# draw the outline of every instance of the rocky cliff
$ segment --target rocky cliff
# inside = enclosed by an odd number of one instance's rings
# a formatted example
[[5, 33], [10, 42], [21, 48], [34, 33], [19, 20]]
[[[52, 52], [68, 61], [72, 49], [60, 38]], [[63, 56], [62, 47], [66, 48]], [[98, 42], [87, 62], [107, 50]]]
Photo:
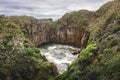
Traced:
[[[82, 41], [84, 40], [82, 39], [88, 39], [89, 35], [90, 34], [86, 31], [85, 30], [86, 26], [88, 25], [90, 21], [92, 21], [94, 14], [95, 13], [85, 10], [81, 10], [81, 11], [69, 13], [65, 14], [62, 18], [58, 20], [53, 22], [51, 19], [41, 19], [41, 20], [33, 18], [34, 17], [20, 16], [15, 16], [9, 17], [13, 22], [19, 26], [20, 26], [20, 27], [25, 34], [27, 38], [28, 37], [36, 46], [38, 46], [45, 43], [56, 43], [67, 44], [80, 47], [83, 47], [83, 44], [85, 47], [86, 42], [87, 44], [86, 40]], [[80, 20], [75, 22], [75, 19], [78, 19], [79, 19]], [[81, 16], [78, 18], [77, 17], [77, 16]], [[73, 15], [74, 14], [76, 15]], [[72, 21], [74, 22], [71, 22]], [[73, 23], [75, 24], [72, 24]]]
[[52, 28], [48, 33], [49, 36], [46, 38], [51, 41], [50, 42], [56, 43], [67, 44], [76, 46], [80, 47], [81, 43], [81, 40], [83, 36], [85, 33], [85, 29], [80, 27], [62, 27], [58, 29], [53, 28], [55, 29]]

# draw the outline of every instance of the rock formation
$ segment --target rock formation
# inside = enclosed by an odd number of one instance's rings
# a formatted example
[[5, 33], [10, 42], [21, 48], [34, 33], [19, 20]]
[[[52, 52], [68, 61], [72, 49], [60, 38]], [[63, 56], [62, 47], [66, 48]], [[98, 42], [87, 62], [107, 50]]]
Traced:
[[81, 53], [79, 52], [81, 51], [77, 50], [70, 49], [71, 54], [75, 55]]
[[[65, 14], [62, 18], [57, 21], [54, 22], [50, 19], [43, 19], [39, 20], [32, 17], [22, 16], [15, 16], [9, 17], [12, 21], [18, 25], [25, 34], [27, 38], [28, 37], [35, 45], [36, 46], [38, 46], [45, 43], [56, 43], [67, 44], [79, 47], [81, 47], [81, 48], [86, 45], [87, 42], [86, 41], [89, 37], [89, 33], [86, 31], [85, 30], [86, 27], [90, 21], [92, 21], [94, 14], [95, 13], [85, 10], [81, 11], [67, 14], [67, 15]], [[78, 20], [77, 22], [76, 20], [76, 24], [74, 23], [75, 24], [70, 24], [70, 20], [71, 20], [72, 17], [74, 18], [77, 19], [77, 18], [80, 19], [80, 24]], [[80, 15], [78, 14], [81, 14], [79, 18], [76, 16]], [[65, 17], [69, 15], [70, 15], [71, 17]], [[72, 16], [74, 14], [75, 14], [77, 15]], [[81, 23], [82, 20], [83, 21], [84, 21], [83, 23], [82, 21]], [[85, 16], [84, 14], [85, 12]], [[85, 20], [86, 21], [83, 20], [85, 19]], [[75, 21], [74, 19], [73, 21]]]

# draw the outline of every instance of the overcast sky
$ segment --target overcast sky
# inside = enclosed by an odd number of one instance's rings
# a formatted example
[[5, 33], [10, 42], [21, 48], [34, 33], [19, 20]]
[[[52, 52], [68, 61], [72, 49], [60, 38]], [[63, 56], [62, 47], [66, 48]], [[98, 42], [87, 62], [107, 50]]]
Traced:
[[73, 11], [75, 11], [83, 9], [91, 10], [93, 10], [91, 11], [96, 10], [102, 5], [111, 0], [0, 0], [0, 12], [1, 16], [2, 14], [10, 16], [13, 15], [25, 15], [32, 16], [38, 18], [51, 18], [55, 19], [60, 18], [63, 14]]

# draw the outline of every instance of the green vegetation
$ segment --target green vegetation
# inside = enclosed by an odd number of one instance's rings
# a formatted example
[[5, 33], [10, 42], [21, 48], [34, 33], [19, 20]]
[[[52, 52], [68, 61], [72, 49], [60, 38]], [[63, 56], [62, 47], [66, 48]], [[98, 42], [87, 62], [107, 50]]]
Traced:
[[65, 27], [65, 26], [69, 27], [73, 26], [71, 27], [83, 27], [88, 26], [90, 21], [92, 20], [94, 15], [95, 15], [94, 12], [85, 10], [79, 10], [81, 11], [76, 11], [69, 13], [65, 13], [67, 14], [63, 15], [61, 19], [59, 19], [53, 23], [53, 26], [58, 28], [61, 27]]
[[85, 60], [89, 60], [93, 54], [94, 51], [95, 53], [96, 48], [96, 44], [89, 44], [86, 48], [82, 50], [80, 54], [81, 54], [79, 57], [78, 62], [79, 60], [79, 64], [80, 63]]
[[92, 60], [92, 56], [93, 58], [96, 50], [96, 44], [90, 44], [84, 49], [83, 49], [79, 56], [77, 60], [73, 62], [71, 66], [69, 68], [67, 72], [66, 72], [61, 75], [57, 76], [55, 80], [75, 80], [73, 79], [78, 80], [82, 77], [82, 75], [84, 70], [86, 66], [90, 64]]
[[0, 27], [0, 80], [46, 80], [50, 78], [48, 77], [54, 77], [55, 75], [53, 71], [53, 66], [47, 61], [45, 57], [40, 54], [39, 49], [35, 48], [31, 43], [30, 41], [25, 39], [24, 35], [21, 31], [18, 26], [17, 26], [8, 19], [3, 16], [1, 17], [0, 18], [0, 22], [1, 20]]
[[120, 52], [114, 52], [116, 53], [107, 52], [112, 49], [104, 49], [105, 52], [101, 54], [97, 55], [96, 56], [97, 51], [96, 44], [89, 44], [86, 48], [82, 50], [81, 54], [80, 54], [78, 59], [74, 62], [73, 63], [68, 69], [69, 70], [64, 73], [58, 76], [57, 76], [55, 80], [119, 80], [120, 76], [119, 77], [120, 73], [120, 62], [119, 64], [120, 58]]
[[120, 14], [118, 14], [116, 18], [117, 22], [120, 23]]
[[[119, 64], [120, 58], [120, 26], [120, 21], [119, 23], [120, 15], [119, 17], [120, 11], [120, 0], [114, 0], [116, 1], [111, 1], [104, 5], [97, 11], [95, 13], [94, 19], [93, 21], [89, 23], [88, 27], [86, 27], [86, 30], [90, 32], [90, 37], [88, 41], [89, 43], [86, 48], [81, 51], [77, 60], [72, 63], [72, 64], [65, 73], [62, 74], [57, 76], [56, 79], [57, 80], [119, 80], [120, 78], [120, 62]], [[91, 42], [95, 43], [97, 44], [90, 44]], [[72, 22], [71, 24], [73, 24]]]
[[40, 33], [40, 32], [44, 31], [47, 32], [48, 31], [50, 26], [51, 26], [52, 22], [53, 22], [52, 19], [37, 19], [33, 17], [29, 16], [11, 16], [6, 18], [8, 18], [9, 19], [13, 22], [20, 27], [21, 31], [25, 34], [25, 37], [29, 39], [33, 42], [31, 39], [33, 37], [35, 37], [35, 35], [39, 35]]
[[[120, 52], [116, 52], [116, 53], [103, 54], [99, 54], [95, 59], [93, 62], [87, 69], [88, 70], [92, 73], [93, 73], [97, 76], [94, 77], [97, 77], [93, 79], [96, 80], [119, 80], [120, 76], [119, 78], [120, 72], [120, 62], [119, 64], [120, 58]], [[91, 76], [93, 76], [92, 74]], [[86, 74], [87, 76], [87, 73]]]
[[113, 30], [113, 33], [115, 33], [119, 31], [120, 31], [120, 25], [119, 27], [115, 27]]

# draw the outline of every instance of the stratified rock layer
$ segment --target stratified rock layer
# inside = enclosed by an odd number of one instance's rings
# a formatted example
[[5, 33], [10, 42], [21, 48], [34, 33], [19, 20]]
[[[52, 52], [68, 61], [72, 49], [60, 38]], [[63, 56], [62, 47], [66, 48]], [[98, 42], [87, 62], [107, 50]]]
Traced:
[[[88, 24], [93, 18], [92, 19], [93, 15], [93, 12], [89, 12], [89, 11], [84, 10], [82, 11], [71, 13], [68, 14], [68, 15], [72, 17], [68, 17], [67, 18], [67, 14], [66, 13], [62, 18], [54, 22], [50, 19], [41, 19], [41, 20], [33, 18], [34, 17], [20, 16], [14, 16], [10, 17], [11, 20], [18, 25], [25, 34], [27, 38], [28, 37], [35, 45], [36, 46], [38, 46], [45, 43], [54, 43], [67, 44], [80, 47], [83, 46], [81, 47], [85, 46], [86, 42], [86, 38], [87, 40], [89, 36], [89, 33], [85, 31], [85, 28]], [[73, 17], [76, 21], [76, 18], [81, 20], [77, 21], [76, 22], [75, 24], [68, 24], [72, 18]], [[70, 15], [72, 14], [76, 13], [75, 14], [77, 15]], [[78, 14], [80, 13], [81, 15]], [[81, 17], [76, 17], [79, 16]], [[79, 22], [80, 21], [80, 24]], [[84, 22], [81, 22], [82, 21]]]

